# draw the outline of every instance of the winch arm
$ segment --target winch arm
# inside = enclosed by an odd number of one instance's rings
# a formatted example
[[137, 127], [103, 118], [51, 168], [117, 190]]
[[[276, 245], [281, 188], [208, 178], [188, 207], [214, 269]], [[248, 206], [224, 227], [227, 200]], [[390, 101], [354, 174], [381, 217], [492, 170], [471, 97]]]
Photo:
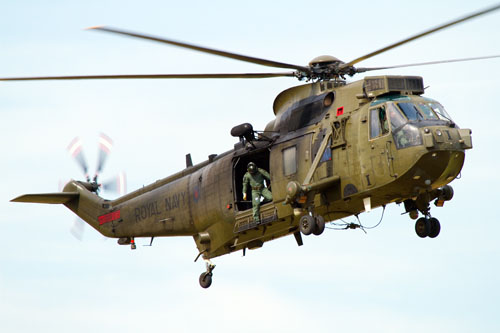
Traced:
[[304, 180], [302, 185], [303, 187], [307, 187], [311, 182], [313, 176], [319, 164], [330, 139], [332, 135], [332, 130], [330, 126], [329, 126], [326, 133], [324, 138], [312, 163], [310, 168]]

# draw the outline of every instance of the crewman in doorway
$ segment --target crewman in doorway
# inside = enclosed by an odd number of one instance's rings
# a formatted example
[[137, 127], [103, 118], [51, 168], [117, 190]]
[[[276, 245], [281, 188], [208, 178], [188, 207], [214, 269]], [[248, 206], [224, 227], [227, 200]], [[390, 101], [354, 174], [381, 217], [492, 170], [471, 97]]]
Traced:
[[260, 212], [261, 196], [265, 198], [264, 202], [272, 201], [272, 194], [270, 190], [264, 185], [264, 180], [266, 179], [270, 182], [270, 177], [269, 173], [265, 170], [257, 167], [257, 166], [254, 162], [250, 162], [247, 167], [247, 171], [243, 178], [243, 200], [247, 200], [247, 190], [249, 185], [252, 190], [252, 198], [253, 216], [254, 222], [260, 223]]

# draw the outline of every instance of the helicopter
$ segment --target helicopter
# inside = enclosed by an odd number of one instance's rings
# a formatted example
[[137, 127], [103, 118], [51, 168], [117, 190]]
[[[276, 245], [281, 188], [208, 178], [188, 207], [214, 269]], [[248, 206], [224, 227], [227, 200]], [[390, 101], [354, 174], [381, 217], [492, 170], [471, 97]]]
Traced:
[[[207, 265], [199, 280], [201, 286], [207, 288], [211, 285], [214, 267], [210, 259], [236, 251], [261, 248], [265, 242], [293, 234], [299, 246], [303, 244], [302, 235], [322, 235], [326, 221], [333, 221], [391, 203], [403, 203], [406, 212], [416, 221], [415, 230], [419, 237], [437, 237], [440, 232], [440, 222], [430, 214], [430, 202], [440, 206], [453, 198], [453, 189], [448, 184], [460, 174], [465, 158], [465, 150], [472, 148], [471, 130], [459, 128], [438, 101], [422, 96], [425, 91], [422, 77], [412, 76], [368, 76], [362, 80], [348, 83], [345, 77], [365, 72], [392, 68], [491, 58], [485, 57], [447, 60], [438, 62], [371, 68], [354, 67], [357, 63], [424, 36], [498, 9], [498, 5], [442, 25], [345, 63], [331, 55], [314, 58], [306, 67], [241, 55], [180, 42], [106, 27], [93, 27], [94, 30], [151, 40], [210, 54], [271, 67], [293, 69], [293, 72], [274, 73], [129, 75], [109, 75], [9, 78], [0, 80], [42, 80], [186, 78], [256, 78], [293, 77], [310, 83], [285, 90], [276, 97], [273, 107], [275, 115], [263, 131], [255, 131], [248, 122], [231, 129], [231, 134], [238, 139], [233, 150], [209, 157], [207, 161], [194, 166], [190, 155], [186, 155], [186, 169], [114, 200], [107, 200], [98, 196], [98, 180], [71, 181], [58, 193], [30, 194], [19, 196], [11, 201], [57, 204], [65, 205], [106, 237], [118, 238], [118, 244], [135, 247], [135, 237], [189, 236], [194, 238], [199, 256], [206, 260]], [[250, 161], [270, 172], [273, 200], [260, 206], [260, 222], [255, 221], [251, 213], [252, 203], [243, 199], [242, 180]]]

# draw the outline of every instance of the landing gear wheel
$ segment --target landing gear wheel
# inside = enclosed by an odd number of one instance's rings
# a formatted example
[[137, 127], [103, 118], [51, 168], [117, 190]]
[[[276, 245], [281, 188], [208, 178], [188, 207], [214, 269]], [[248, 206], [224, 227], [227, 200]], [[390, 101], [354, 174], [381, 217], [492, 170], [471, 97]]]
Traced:
[[213, 274], [212, 272], [215, 267], [215, 266], [209, 259], [205, 259], [206, 267], [206, 271], [201, 274], [199, 278], [199, 282], [201, 287], [205, 289], [210, 287], [212, 283], [212, 278]]
[[431, 225], [430, 221], [426, 218], [422, 217], [417, 220], [415, 226], [415, 230], [418, 236], [422, 238], [429, 236], [431, 229]]
[[431, 218], [429, 219], [430, 225], [430, 231], [428, 235], [430, 238], [434, 238], [438, 236], [440, 232], [440, 228], [441, 229], [439, 220], [435, 218]]
[[210, 272], [205, 272], [200, 275], [199, 280], [200, 286], [205, 289], [210, 287], [212, 283], [212, 273]]
[[305, 215], [300, 218], [299, 224], [299, 228], [303, 235], [310, 235], [316, 228], [316, 224], [315, 220], [312, 216], [308, 215]]
[[313, 219], [315, 219], [316, 228], [313, 230], [313, 234], [316, 235], [321, 235], [325, 229], [325, 221], [323, 217], [321, 216], [317, 216]]

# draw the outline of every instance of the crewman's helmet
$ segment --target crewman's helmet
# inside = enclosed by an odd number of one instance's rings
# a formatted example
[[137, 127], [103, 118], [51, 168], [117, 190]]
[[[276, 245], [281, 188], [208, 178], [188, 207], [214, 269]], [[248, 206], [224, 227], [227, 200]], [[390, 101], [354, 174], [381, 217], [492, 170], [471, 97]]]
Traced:
[[257, 169], [257, 167], [255, 163], [254, 162], [250, 162], [247, 167], [247, 171], [252, 174], [256, 173]]

